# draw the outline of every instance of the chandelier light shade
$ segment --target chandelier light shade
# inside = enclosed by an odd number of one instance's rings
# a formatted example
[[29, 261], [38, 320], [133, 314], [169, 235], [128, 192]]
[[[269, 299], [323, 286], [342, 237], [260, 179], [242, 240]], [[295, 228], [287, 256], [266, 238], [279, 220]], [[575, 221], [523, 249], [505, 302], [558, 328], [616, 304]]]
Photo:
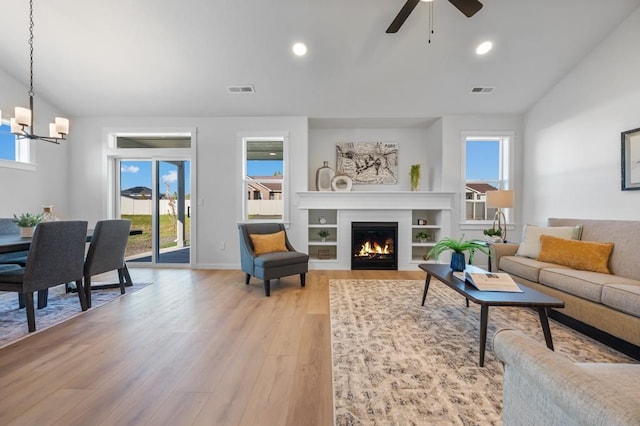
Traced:
[[30, 85], [28, 93], [29, 99], [29, 108], [21, 107], [15, 107], [15, 117], [11, 119], [11, 131], [18, 138], [25, 138], [35, 140], [42, 140], [48, 142], [59, 144], [61, 140], [65, 140], [69, 132], [69, 120], [61, 117], [56, 117], [54, 122], [49, 124], [49, 136], [42, 136], [36, 135], [33, 129], [34, 102], [33, 73], [33, 51], [34, 26], [33, 13], [33, 0], [29, 0], [29, 24], [30, 70]]
[[494, 230], [500, 229], [502, 238], [506, 243], [507, 227], [506, 218], [502, 209], [505, 208], [512, 208], [514, 205], [514, 194], [513, 190], [495, 190], [495, 191], [486, 191], [486, 208], [496, 208], [497, 210], [494, 217], [492, 226]]

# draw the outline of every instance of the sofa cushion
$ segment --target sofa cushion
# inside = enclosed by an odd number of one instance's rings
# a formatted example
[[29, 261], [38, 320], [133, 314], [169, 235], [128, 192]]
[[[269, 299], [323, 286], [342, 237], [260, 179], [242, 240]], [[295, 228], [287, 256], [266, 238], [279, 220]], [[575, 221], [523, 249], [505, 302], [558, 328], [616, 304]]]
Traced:
[[609, 274], [608, 262], [613, 248], [613, 243], [601, 243], [585, 241], [578, 241], [569, 239], [559, 238], [552, 236], [543, 235], [540, 237], [541, 245], [541, 249], [537, 259], [540, 261], [558, 264], [570, 267], [576, 269], [604, 273]]
[[539, 283], [598, 303], [602, 303], [601, 299], [603, 287], [607, 285], [616, 284], [634, 284], [638, 281], [612, 275], [588, 271], [584, 271], [563, 267], [554, 267], [552, 268], [545, 268], [540, 271], [539, 278]]
[[541, 247], [540, 238], [541, 235], [548, 235], [570, 239], [580, 239], [582, 228], [580, 225], [576, 226], [541, 227], [529, 225], [525, 225], [523, 233], [523, 240], [520, 245], [516, 254], [518, 256], [528, 257], [533, 259], [537, 258]]
[[612, 284], [604, 286], [602, 293], [602, 303], [607, 306], [640, 318], [640, 281], [636, 284]]
[[511, 256], [504, 256], [500, 258], [499, 269], [515, 276], [520, 277], [533, 282], [538, 282], [540, 270], [544, 268], [563, 268], [563, 266], [539, 261], [535, 259], [531, 259], [527, 257]]
[[249, 234], [254, 247], [254, 251], [255, 255], [259, 255], [267, 253], [278, 252], [284, 252], [288, 251], [285, 241], [285, 231], [281, 231], [271, 234]]

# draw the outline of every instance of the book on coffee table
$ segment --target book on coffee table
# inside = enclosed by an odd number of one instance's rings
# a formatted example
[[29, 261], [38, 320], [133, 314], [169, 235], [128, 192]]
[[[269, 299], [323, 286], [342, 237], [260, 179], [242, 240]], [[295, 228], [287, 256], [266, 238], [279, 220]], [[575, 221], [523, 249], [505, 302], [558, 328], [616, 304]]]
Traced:
[[506, 273], [476, 272], [465, 272], [465, 277], [468, 282], [481, 291], [510, 292], [523, 292], [511, 277]]

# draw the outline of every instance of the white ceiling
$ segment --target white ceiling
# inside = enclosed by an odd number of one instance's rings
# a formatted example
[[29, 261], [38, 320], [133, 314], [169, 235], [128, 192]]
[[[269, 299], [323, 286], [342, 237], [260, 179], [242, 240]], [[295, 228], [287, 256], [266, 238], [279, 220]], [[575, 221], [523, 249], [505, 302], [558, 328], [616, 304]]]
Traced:
[[[640, 0], [483, 0], [484, 8], [468, 19], [446, 0], [435, 0], [435, 33], [428, 45], [428, 5], [420, 2], [398, 33], [392, 36], [384, 32], [406, 0], [82, 0], [34, 0], [35, 16], [35, 94], [49, 100], [69, 116], [267, 116], [286, 115], [315, 117], [321, 127], [324, 118], [418, 118], [427, 119], [448, 114], [491, 113], [520, 113], [526, 111], [639, 5]], [[23, 83], [28, 84], [28, 0], [4, 1], [0, 10], [0, 67]], [[475, 46], [486, 39], [494, 41], [494, 50], [482, 58], [474, 54]], [[252, 84], [256, 94], [228, 94], [227, 85]], [[309, 52], [304, 58], [293, 57], [290, 46], [297, 40], [307, 43]], [[492, 95], [472, 95], [467, 92], [476, 85], [497, 87]]]

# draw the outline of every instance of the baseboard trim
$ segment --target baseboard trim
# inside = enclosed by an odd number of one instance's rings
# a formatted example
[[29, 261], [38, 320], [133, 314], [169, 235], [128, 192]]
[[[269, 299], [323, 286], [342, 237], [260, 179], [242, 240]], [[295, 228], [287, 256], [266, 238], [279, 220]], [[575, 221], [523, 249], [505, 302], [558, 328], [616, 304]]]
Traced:
[[630, 343], [594, 327], [568, 316], [555, 310], [551, 309], [549, 312], [549, 317], [589, 337], [639, 361], [640, 361], [640, 347]]

